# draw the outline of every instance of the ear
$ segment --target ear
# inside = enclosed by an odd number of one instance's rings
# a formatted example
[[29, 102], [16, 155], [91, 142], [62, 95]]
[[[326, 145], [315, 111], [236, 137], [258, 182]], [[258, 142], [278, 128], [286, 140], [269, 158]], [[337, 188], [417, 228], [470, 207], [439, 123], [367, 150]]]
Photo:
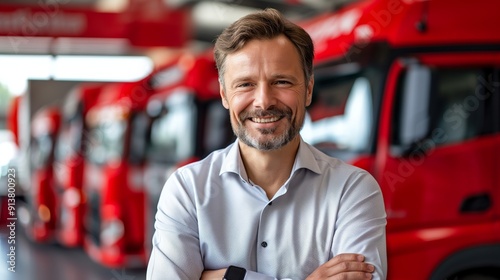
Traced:
[[224, 86], [220, 81], [219, 83], [219, 89], [222, 102], [222, 105], [227, 109], [229, 109], [229, 105], [227, 101], [226, 95], [224, 90]]
[[306, 107], [310, 105], [312, 101], [312, 96], [314, 84], [314, 75], [311, 75], [310, 80], [308, 82], [306, 92]]

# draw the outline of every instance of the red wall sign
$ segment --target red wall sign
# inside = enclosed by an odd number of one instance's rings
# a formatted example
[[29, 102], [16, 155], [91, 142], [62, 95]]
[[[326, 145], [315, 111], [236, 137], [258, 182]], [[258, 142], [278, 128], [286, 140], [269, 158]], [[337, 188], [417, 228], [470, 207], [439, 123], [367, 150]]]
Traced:
[[168, 10], [162, 11], [162, 16], [149, 19], [132, 12], [116, 13], [99, 12], [86, 9], [69, 9], [53, 4], [49, 5], [41, 4], [39, 6], [33, 7], [9, 6], [0, 6], [0, 36], [24, 36], [102, 38], [127, 38], [133, 46], [159, 46], [180, 47], [189, 39], [191, 30], [188, 18], [188, 13], [184, 10]]

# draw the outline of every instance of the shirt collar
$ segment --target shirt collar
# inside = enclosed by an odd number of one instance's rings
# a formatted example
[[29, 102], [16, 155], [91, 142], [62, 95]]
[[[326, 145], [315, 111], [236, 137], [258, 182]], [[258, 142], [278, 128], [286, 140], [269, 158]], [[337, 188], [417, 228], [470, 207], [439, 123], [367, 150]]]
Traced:
[[241, 158], [239, 147], [239, 139], [236, 139], [234, 143], [229, 146], [229, 150], [224, 160], [220, 170], [219, 175], [220, 175], [227, 172], [232, 172], [237, 174], [241, 176], [243, 179], [248, 180], [248, 177]]
[[[236, 139], [236, 141], [231, 145], [222, 165], [219, 174], [220, 175], [226, 172], [232, 172], [237, 174], [244, 180], [248, 181], [248, 177], [241, 158], [238, 142], [240, 140]], [[320, 175], [321, 171], [315, 157], [315, 156], [311, 150], [311, 146], [305, 142], [301, 137], [299, 147], [292, 170], [291, 174], [293, 175], [296, 171], [303, 168], [308, 169]]]
[[299, 147], [292, 170], [291, 174], [293, 174], [298, 170], [304, 168], [304, 169], [308, 169], [318, 174], [321, 174], [321, 171], [315, 156], [312, 150], [311, 149], [312, 147], [301, 139], [300, 137], [300, 143]]

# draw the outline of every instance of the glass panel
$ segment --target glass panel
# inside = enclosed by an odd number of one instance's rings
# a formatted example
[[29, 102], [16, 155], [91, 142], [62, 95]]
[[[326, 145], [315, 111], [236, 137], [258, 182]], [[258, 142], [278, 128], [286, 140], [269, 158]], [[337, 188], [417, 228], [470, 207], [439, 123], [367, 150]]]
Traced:
[[131, 137], [130, 154], [130, 161], [134, 163], [140, 163], [144, 159], [147, 147], [148, 120], [147, 114], [143, 112], [140, 112], [132, 117]]
[[485, 121], [486, 104], [489, 94], [485, 90], [484, 84], [487, 69], [475, 68], [427, 68], [423, 66], [418, 67], [426, 70], [424, 75], [414, 75], [410, 68], [407, 75], [400, 81], [394, 109], [392, 143], [391, 151], [395, 154], [401, 154], [410, 151], [409, 148], [421, 146], [424, 141], [431, 141], [433, 146], [451, 144], [466, 141], [493, 130], [491, 126], [492, 122]]
[[30, 152], [32, 165], [34, 169], [40, 169], [48, 166], [52, 151], [53, 141], [51, 136], [47, 134], [33, 138], [32, 141], [31, 148]]
[[373, 90], [375, 81], [377, 76], [374, 71], [365, 71], [348, 75], [340, 76], [332, 76], [318, 80], [316, 80], [312, 103], [308, 108], [306, 117], [301, 134], [304, 140], [309, 143], [316, 146], [325, 152], [334, 156], [342, 157], [339, 152], [357, 153], [369, 151], [370, 146], [370, 142], [374, 120], [374, 101]]
[[153, 161], [165, 163], [176, 163], [189, 157], [194, 155], [195, 149], [196, 111], [195, 104], [191, 95], [179, 92], [173, 94], [165, 101], [163, 114], [153, 120], [151, 128], [151, 141], [147, 157]]
[[203, 143], [204, 148], [202, 152], [203, 154], [207, 154], [217, 149], [221, 149], [227, 145], [235, 139], [232, 130], [229, 118], [229, 114], [227, 110], [223, 107], [221, 100], [216, 100], [210, 102], [207, 107], [207, 115], [205, 119]]
[[123, 155], [125, 137], [126, 127], [125, 119], [120, 121], [115, 121], [98, 124], [97, 126], [91, 128], [89, 133], [90, 137], [87, 151], [89, 160], [94, 163], [99, 164], [103, 164], [112, 161], [117, 161], [121, 159]]
[[62, 161], [75, 155], [81, 152], [81, 141], [83, 130], [83, 121], [81, 115], [77, 115], [63, 123], [63, 126], [59, 134], [58, 139], [56, 146], [56, 151], [55, 156], [58, 161]]
[[168, 68], [158, 72], [158, 73], [154, 74], [149, 81], [151, 88], [157, 90], [177, 83], [184, 77], [184, 73], [182, 69], [178, 66], [173, 66], [170, 68]]
[[434, 125], [433, 129], [439, 131], [444, 135], [442, 143], [436, 144], [446, 144], [459, 142], [476, 137], [480, 132], [483, 121], [484, 105], [484, 101], [479, 99], [476, 95], [476, 90], [479, 85], [478, 80], [482, 73], [481, 69], [441, 69], [435, 71], [436, 82], [435, 97], [435, 105], [431, 109], [431, 116], [434, 121]]
[[402, 145], [410, 145], [416, 141], [423, 139], [426, 135], [429, 129], [429, 119], [428, 115], [429, 99], [429, 95], [431, 84], [431, 72], [429, 68], [418, 64], [409, 65], [406, 79], [403, 88], [404, 94], [401, 106], [401, 110], [405, 113], [401, 117], [401, 129], [400, 138]]

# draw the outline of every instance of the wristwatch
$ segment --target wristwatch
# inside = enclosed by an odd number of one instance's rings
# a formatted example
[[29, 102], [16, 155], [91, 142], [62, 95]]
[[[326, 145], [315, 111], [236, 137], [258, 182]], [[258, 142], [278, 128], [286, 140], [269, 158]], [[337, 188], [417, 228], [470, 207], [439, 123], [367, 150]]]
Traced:
[[244, 280], [246, 273], [246, 269], [240, 267], [234, 266], [229, 266], [227, 269], [223, 278], [223, 280]]

